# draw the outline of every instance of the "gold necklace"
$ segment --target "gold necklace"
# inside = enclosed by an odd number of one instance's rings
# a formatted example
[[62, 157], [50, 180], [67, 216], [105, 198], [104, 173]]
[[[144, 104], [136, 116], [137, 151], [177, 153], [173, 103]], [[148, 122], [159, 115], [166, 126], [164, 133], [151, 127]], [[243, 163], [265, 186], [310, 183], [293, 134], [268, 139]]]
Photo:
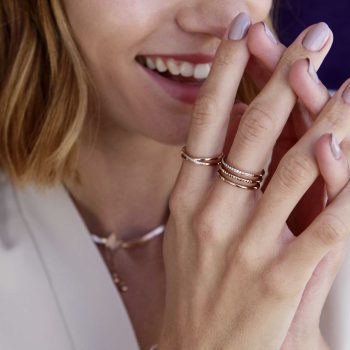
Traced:
[[91, 233], [91, 237], [94, 242], [102, 248], [102, 253], [105, 257], [106, 262], [109, 269], [111, 273], [113, 281], [120, 293], [125, 293], [128, 291], [128, 287], [125, 283], [120, 277], [114, 266], [113, 261], [113, 255], [120, 249], [130, 249], [144, 245], [152, 239], [164, 233], [165, 225], [161, 225], [150, 231], [145, 234], [139, 238], [127, 240], [122, 240], [118, 238], [116, 233], [113, 232], [106, 237], [101, 237]]

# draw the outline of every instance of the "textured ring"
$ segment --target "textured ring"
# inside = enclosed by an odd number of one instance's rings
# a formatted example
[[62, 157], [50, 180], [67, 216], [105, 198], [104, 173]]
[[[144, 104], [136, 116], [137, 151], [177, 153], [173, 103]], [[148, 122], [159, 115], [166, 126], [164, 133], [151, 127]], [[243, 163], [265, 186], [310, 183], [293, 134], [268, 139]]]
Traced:
[[262, 181], [265, 174], [264, 168], [260, 173], [261, 174], [256, 174], [245, 171], [238, 169], [230, 164], [228, 164], [224, 156], [220, 164], [220, 168], [218, 170], [218, 174], [220, 179], [225, 182], [235, 187], [251, 190], [258, 190], [260, 187]]
[[190, 161], [198, 165], [213, 166], [221, 164], [222, 159], [224, 155], [222, 153], [218, 156], [214, 157], [210, 157], [204, 158], [206, 157], [194, 157], [188, 154], [186, 150], [186, 146], [184, 146], [181, 151], [181, 157], [186, 160]]
[[225, 182], [235, 187], [237, 187], [243, 189], [254, 190], [258, 190], [260, 187], [260, 183], [254, 186], [247, 186], [238, 184], [229, 180], [220, 174], [220, 169], [219, 168], [218, 174], [220, 179]]
[[265, 171], [264, 169], [258, 174], [251, 173], [238, 169], [231, 165], [227, 163], [227, 158], [225, 157], [224, 156], [221, 162], [222, 166], [230, 170], [234, 173], [238, 175], [242, 175], [246, 177], [253, 179], [251, 180], [262, 181], [264, 174], [265, 176]]
[[223, 173], [229, 177], [235, 180], [237, 180], [248, 184], [255, 185], [261, 183], [262, 180], [256, 180], [246, 179], [235, 175], [227, 171], [222, 167], [221, 166], [219, 170], [221, 174]]

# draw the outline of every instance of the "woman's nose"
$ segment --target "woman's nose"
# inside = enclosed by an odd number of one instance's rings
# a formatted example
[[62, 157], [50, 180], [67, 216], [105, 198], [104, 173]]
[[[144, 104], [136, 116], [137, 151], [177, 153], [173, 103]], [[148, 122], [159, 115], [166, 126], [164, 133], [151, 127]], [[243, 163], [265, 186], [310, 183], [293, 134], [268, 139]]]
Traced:
[[210, 35], [222, 39], [226, 33], [229, 25], [235, 16], [241, 12], [248, 12], [249, 10], [246, 4], [246, 1], [240, 0], [185, 0], [182, 7], [178, 11], [176, 19], [178, 24], [185, 32], [198, 33]]

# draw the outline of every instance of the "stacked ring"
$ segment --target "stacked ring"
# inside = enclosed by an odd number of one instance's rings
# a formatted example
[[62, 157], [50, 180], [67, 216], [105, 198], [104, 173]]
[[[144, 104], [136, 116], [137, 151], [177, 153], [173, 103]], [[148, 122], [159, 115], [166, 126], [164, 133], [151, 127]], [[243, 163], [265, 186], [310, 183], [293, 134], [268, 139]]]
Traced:
[[245, 189], [252, 190], [258, 190], [260, 187], [262, 181], [265, 174], [264, 168], [259, 174], [256, 174], [241, 170], [228, 163], [226, 157], [223, 158], [220, 164], [220, 168], [218, 170], [219, 178], [225, 182], [233, 186]]
[[185, 145], [182, 149], [181, 154], [182, 158], [186, 160], [190, 161], [198, 165], [213, 166], [218, 165], [220, 164], [223, 157], [223, 153], [215, 157], [206, 158], [202, 157], [194, 157], [188, 154], [186, 150], [186, 146]]

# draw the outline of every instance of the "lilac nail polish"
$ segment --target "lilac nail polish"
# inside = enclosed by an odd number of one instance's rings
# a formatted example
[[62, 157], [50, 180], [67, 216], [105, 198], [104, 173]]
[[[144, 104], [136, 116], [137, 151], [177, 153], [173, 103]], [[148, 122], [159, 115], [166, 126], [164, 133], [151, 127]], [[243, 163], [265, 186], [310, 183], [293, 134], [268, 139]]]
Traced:
[[269, 27], [266, 23], [262, 21], [261, 23], [263, 24], [266, 36], [275, 44], [278, 44], [278, 42], [276, 38]]
[[348, 85], [346, 89], [344, 91], [342, 96], [345, 102], [350, 104], [350, 85]]
[[317, 73], [315, 68], [310, 59], [308, 58], [307, 57], [308, 65], [308, 72], [311, 77], [314, 81], [315, 83], [320, 84], [320, 80]]
[[242, 12], [236, 16], [232, 22], [228, 35], [228, 39], [233, 40], [239, 40], [243, 39], [246, 35], [251, 25], [251, 20], [249, 16], [246, 13]]
[[322, 22], [321, 22], [316, 25], [312, 27], [306, 35], [303, 41], [303, 46], [307, 49], [311, 51], [320, 51], [324, 46], [329, 38], [331, 32], [329, 27], [326, 23]]
[[330, 140], [330, 147], [333, 155], [336, 160], [339, 160], [341, 157], [341, 151], [340, 146], [336, 138], [332, 132]]

